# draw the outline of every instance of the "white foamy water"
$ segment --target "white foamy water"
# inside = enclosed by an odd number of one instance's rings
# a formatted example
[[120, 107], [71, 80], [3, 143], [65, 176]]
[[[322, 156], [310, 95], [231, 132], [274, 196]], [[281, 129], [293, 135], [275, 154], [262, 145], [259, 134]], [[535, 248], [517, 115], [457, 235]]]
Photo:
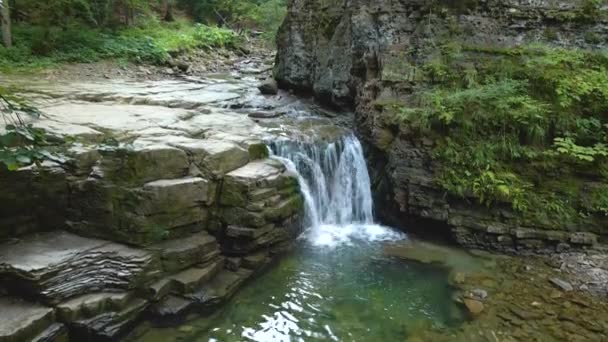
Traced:
[[402, 239], [405, 235], [389, 228], [373, 224], [373, 202], [371, 192], [371, 184], [361, 144], [353, 134], [342, 137], [338, 142], [326, 143], [314, 143], [286, 140], [276, 141], [271, 144], [271, 149], [276, 158], [282, 161], [288, 169], [298, 175], [301, 191], [305, 201], [306, 223], [309, 228], [304, 236], [312, 245], [331, 247], [342, 245], [351, 245], [355, 240], [364, 241], [388, 241]]
[[340, 225], [323, 224], [307, 231], [304, 236], [312, 245], [333, 248], [342, 245], [354, 246], [356, 242], [372, 242], [393, 241], [403, 239], [405, 235], [392, 229], [380, 225], [370, 224], [358, 224]]

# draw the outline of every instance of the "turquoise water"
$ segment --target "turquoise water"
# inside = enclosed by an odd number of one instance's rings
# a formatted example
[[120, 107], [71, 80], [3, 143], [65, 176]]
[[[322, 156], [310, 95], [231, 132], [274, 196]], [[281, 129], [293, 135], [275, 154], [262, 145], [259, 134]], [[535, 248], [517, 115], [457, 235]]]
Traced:
[[152, 329], [139, 339], [143, 341], [381, 341], [402, 341], [420, 328], [455, 326], [463, 321], [462, 313], [453, 303], [447, 280], [447, 272], [442, 269], [385, 257], [382, 252], [385, 241], [404, 239], [402, 235], [378, 226], [352, 226], [345, 227], [326, 226], [326, 230], [312, 232], [300, 239], [296, 250], [280, 260], [262, 275], [247, 285], [215, 316], [197, 319], [181, 327], [170, 329]]

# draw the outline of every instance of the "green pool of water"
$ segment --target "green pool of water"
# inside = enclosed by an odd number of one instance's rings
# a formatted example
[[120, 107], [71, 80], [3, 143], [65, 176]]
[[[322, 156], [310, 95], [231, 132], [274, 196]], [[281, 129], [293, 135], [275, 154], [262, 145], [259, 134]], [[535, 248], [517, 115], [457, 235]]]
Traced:
[[371, 241], [367, 238], [350, 237], [343, 241], [326, 244], [301, 239], [295, 251], [284, 257], [262, 275], [240, 290], [222, 310], [213, 316], [199, 318], [180, 327], [149, 330], [137, 340], [144, 341], [305, 341], [325, 340], [346, 341], [402, 341], [418, 329], [453, 326], [463, 322], [462, 312], [452, 301], [450, 288], [447, 281], [447, 271], [437, 268], [386, 257], [382, 253], [384, 241]]

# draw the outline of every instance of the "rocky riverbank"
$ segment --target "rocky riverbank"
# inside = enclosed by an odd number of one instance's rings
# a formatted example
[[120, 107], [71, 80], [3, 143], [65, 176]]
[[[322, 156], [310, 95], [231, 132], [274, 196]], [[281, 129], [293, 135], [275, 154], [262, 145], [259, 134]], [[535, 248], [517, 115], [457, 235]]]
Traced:
[[192, 312], [210, 311], [229, 298], [242, 284], [276, 256], [286, 250], [301, 230], [302, 201], [296, 176], [281, 163], [269, 157], [265, 140], [274, 135], [260, 121], [271, 123], [272, 119], [249, 118], [249, 111], [286, 112], [284, 106], [297, 101], [285, 94], [267, 97], [260, 95], [257, 86], [268, 67], [263, 57], [241, 57], [220, 75], [197, 78], [195, 72], [183, 73], [172, 79], [113, 78], [69, 79], [29, 77], [7, 77], [2, 81], [16, 85], [45, 113], [39, 118], [24, 118], [36, 128], [45, 128], [53, 158], [41, 164], [2, 173], [2, 216], [0, 228], [0, 341], [62, 341], [68, 336], [72, 340], [117, 340], [144, 318], [165, 324], [178, 322]]
[[[558, 259], [537, 257], [522, 258], [496, 255], [480, 251], [473, 251], [471, 255], [450, 248], [417, 241], [409, 241], [404, 243], [390, 244], [385, 247], [385, 254], [400, 259], [443, 267], [450, 271], [450, 282], [457, 291], [453, 299], [469, 312], [470, 320], [458, 328], [435, 329], [429, 322], [421, 321], [407, 340], [411, 342], [430, 341], [603, 341], [608, 335], [608, 322], [606, 318], [608, 307], [606, 300], [598, 300], [598, 296], [605, 299], [608, 294], [604, 286], [607, 280], [605, 264], [607, 259], [605, 255], [577, 253], [561, 255]], [[593, 265], [603, 292], [592, 294], [584, 291], [596, 281], [589, 282], [571, 270]]]

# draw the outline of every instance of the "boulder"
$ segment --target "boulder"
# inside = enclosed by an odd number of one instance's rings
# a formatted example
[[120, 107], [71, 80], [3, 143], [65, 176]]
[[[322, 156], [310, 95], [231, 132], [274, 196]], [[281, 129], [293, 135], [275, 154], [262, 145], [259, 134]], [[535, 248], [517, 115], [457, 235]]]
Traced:
[[67, 341], [69, 340], [68, 329], [64, 324], [59, 323], [55, 323], [49, 327], [41, 333], [32, 339], [31, 342], [48, 342]]
[[261, 83], [258, 87], [258, 88], [262, 94], [267, 95], [274, 95], [278, 94], [278, 85], [277, 83], [274, 79], [270, 78]]
[[202, 287], [192, 295], [192, 298], [200, 305], [207, 307], [215, 306], [224, 302], [232, 296], [244, 281], [253, 275], [253, 271], [241, 268], [236, 271], [223, 270], [214, 277], [212, 281]]
[[478, 316], [483, 312], [484, 308], [484, 304], [480, 301], [475, 299], [474, 299], [467, 298], [463, 299], [463, 302], [468, 311], [473, 317], [477, 317]]
[[243, 267], [248, 268], [246, 269], [256, 270], [264, 265], [270, 261], [269, 257], [267, 252], [261, 252], [250, 255], [248, 255], [242, 258], [242, 261]]

